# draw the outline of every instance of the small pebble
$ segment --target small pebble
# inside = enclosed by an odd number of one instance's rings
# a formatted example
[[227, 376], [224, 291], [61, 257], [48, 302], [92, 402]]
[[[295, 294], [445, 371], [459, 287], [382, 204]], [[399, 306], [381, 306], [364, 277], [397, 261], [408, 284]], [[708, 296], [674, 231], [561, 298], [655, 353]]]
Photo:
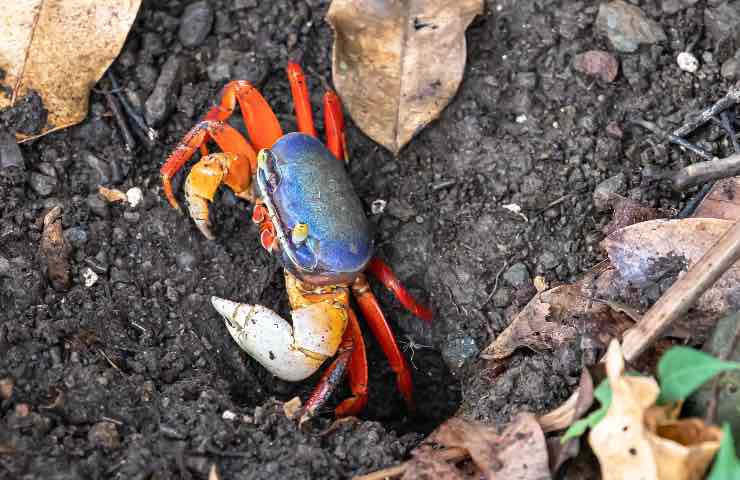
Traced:
[[8, 400], [12, 396], [14, 387], [14, 380], [8, 376], [4, 378], [0, 379], [0, 397], [4, 400]]
[[204, 1], [198, 1], [187, 6], [181, 18], [181, 22], [178, 34], [180, 42], [186, 47], [197, 47], [206, 39], [212, 27], [214, 19], [214, 14], [212, 9], [208, 2]]
[[136, 208], [140, 204], [143, 199], [143, 194], [142, 190], [138, 187], [133, 187], [126, 191], [126, 197], [129, 204], [132, 208]]
[[88, 239], [87, 231], [83, 228], [79, 227], [71, 227], [64, 231], [64, 236], [75, 248], [79, 248], [85, 245]]
[[48, 196], [55, 191], [58, 182], [56, 178], [36, 172], [32, 172], [29, 179], [30, 188], [35, 191], [40, 196], [44, 197]]
[[162, 68], [154, 89], [149, 97], [146, 101], [144, 107], [145, 118], [148, 124], [152, 126], [158, 126], [164, 122], [175, 109], [181, 81], [181, 73], [183, 62], [177, 55], [171, 55]]
[[222, 414], [222, 419], [225, 420], [230, 421], [235, 419], [239, 416], [236, 413], [229, 410], [225, 410]]
[[378, 200], [373, 201], [371, 205], [371, 211], [373, 215], [378, 215], [383, 213], [386, 207], [387, 203], [386, 201], [381, 199], [376, 199]]
[[91, 211], [101, 218], [108, 218], [109, 215], [107, 202], [103, 199], [96, 193], [93, 193], [87, 196], [86, 202]]
[[611, 82], [615, 80], [618, 74], [619, 64], [615, 56], [610, 53], [605, 51], [592, 50], [574, 56], [573, 65], [576, 70], [586, 75], [596, 77], [606, 82]]
[[112, 422], [99, 422], [92, 426], [88, 433], [88, 440], [93, 447], [109, 449], [114, 449], [120, 447], [120, 438], [116, 426]]
[[91, 287], [98, 281], [99, 277], [91, 268], [87, 267], [82, 271], [82, 275], [84, 282], [85, 287]]
[[687, 72], [693, 73], [697, 71], [699, 67], [699, 62], [697, 58], [692, 54], [684, 51], [680, 53], [677, 57], [677, 62], [680, 69]]
[[503, 280], [513, 287], [520, 288], [527, 285], [531, 282], [529, 271], [524, 263], [519, 262], [514, 264], [505, 271], [502, 276]]

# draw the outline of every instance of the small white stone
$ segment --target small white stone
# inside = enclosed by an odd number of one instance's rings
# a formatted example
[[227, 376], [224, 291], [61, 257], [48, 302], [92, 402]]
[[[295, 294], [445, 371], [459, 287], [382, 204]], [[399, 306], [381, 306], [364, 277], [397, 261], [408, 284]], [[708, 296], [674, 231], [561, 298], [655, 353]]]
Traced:
[[94, 285], [98, 281], [99, 277], [92, 269], [88, 267], [82, 271], [82, 275], [84, 282], [85, 287], [90, 287]]
[[526, 122], [527, 120], [527, 116], [523, 114], [520, 115], [515, 118], [516, 123], [520, 124]]
[[688, 52], [680, 52], [677, 58], [677, 62], [680, 69], [687, 72], [693, 73], [697, 71], [699, 67], [699, 62], [697, 58], [692, 54]]
[[230, 421], [235, 419], [239, 416], [236, 413], [229, 410], [225, 410], [222, 414], [222, 419], [225, 420]]
[[141, 189], [137, 187], [132, 187], [126, 192], [126, 196], [127, 200], [131, 207], [135, 208], [143, 199], [143, 193]]
[[382, 214], [384, 210], [386, 207], [387, 203], [385, 200], [381, 199], [376, 199], [378, 200], [373, 201], [371, 205], [371, 211], [373, 215], [375, 215]]

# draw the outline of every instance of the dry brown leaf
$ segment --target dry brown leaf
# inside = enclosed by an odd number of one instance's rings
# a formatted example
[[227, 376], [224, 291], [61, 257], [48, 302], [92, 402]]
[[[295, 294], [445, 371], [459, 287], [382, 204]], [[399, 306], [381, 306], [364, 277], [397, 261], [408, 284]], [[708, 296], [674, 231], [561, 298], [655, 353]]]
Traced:
[[[635, 299], [643, 296], [643, 291], [661, 281], [666, 274], [683, 276], [725, 232], [734, 222], [710, 218], [689, 218], [678, 220], [656, 220], [633, 225], [615, 232], [602, 242], [615, 269], [604, 273], [597, 282], [597, 290], [605, 292], [632, 292]], [[683, 327], [688, 327], [697, 341], [711, 329], [718, 319], [726, 315], [729, 310], [740, 303], [740, 263], [732, 267], [702, 295], [693, 307], [689, 324], [684, 323]]]
[[582, 371], [578, 387], [575, 393], [567, 400], [557, 408], [537, 418], [537, 420], [544, 432], [549, 432], [566, 429], [573, 423], [581, 418], [590, 408], [593, 403], [594, 397], [594, 389], [593, 380], [588, 370], [585, 367]]
[[707, 196], [702, 201], [694, 213], [694, 217], [716, 218], [728, 220], [740, 220], [740, 177], [733, 177], [717, 181]]
[[125, 193], [119, 190], [115, 189], [109, 189], [100, 185], [98, 192], [101, 197], [107, 201], [112, 203], [117, 202], [123, 202], [127, 201], [127, 197]]
[[47, 125], [31, 135], [19, 135], [19, 140], [27, 140], [79, 122], [87, 115], [90, 88], [96, 83], [118, 54], [137, 13], [141, 0], [17, 0], [4, 2], [0, 15], [0, 68], [5, 74], [0, 80], [0, 110], [12, 106], [31, 91], [36, 91], [41, 97], [45, 108], [48, 112]]
[[646, 416], [658, 397], [659, 387], [653, 378], [624, 375], [624, 361], [619, 343], [614, 339], [608, 349], [606, 360], [607, 377], [612, 391], [612, 399], [606, 417], [590, 430], [589, 443], [600, 463], [603, 480], [638, 478], [645, 480], [700, 480], [718, 448], [722, 433], [718, 428], [706, 425], [699, 419], [681, 420], [671, 419], [678, 411], [672, 406], [651, 411], [651, 422], [646, 422]]
[[61, 207], [57, 206], [47, 213], [43, 220], [44, 227], [40, 244], [39, 252], [46, 262], [47, 271], [47, 275], [54, 289], [58, 291], [65, 291], [70, 285], [71, 279], [69, 257], [71, 253], [72, 249], [70, 245], [64, 237], [62, 228]]
[[452, 2], [445, 0], [333, 0], [326, 18], [334, 29], [333, 66], [333, 81], [352, 119], [363, 132], [395, 154], [422, 128], [437, 117], [457, 91], [463, 75], [466, 59], [465, 30], [475, 16], [483, 12], [483, 0], [460, 0]]
[[[550, 479], [547, 447], [544, 435], [535, 417], [528, 413], [521, 413], [499, 434], [496, 428], [477, 422], [470, 422], [457, 417], [449, 419], [430, 435], [427, 441], [448, 447], [459, 447], [467, 450], [477, 470], [472, 478], [519, 480], [539, 480]], [[422, 458], [424, 466], [433, 465], [435, 470], [441, 473], [442, 464], [429, 458], [430, 450], [424, 449]], [[414, 459], [405, 472], [408, 478], [418, 478], [419, 469]], [[455, 475], [448, 473], [437, 478], [445, 479], [462, 478], [454, 471]]]
[[[500, 359], [508, 357], [519, 347], [527, 347], [536, 351], [554, 349], [574, 339], [580, 334], [587, 333], [600, 341], [606, 346], [611, 338], [632, 326], [629, 316], [612, 309], [607, 302], [595, 301], [589, 296], [588, 280], [570, 285], [562, 285], [536, 295], [514, 319], [510, 325], [480, 354], [483, 359]], [[601, 267], [597, 266], [594, 271], [600, 273]]]

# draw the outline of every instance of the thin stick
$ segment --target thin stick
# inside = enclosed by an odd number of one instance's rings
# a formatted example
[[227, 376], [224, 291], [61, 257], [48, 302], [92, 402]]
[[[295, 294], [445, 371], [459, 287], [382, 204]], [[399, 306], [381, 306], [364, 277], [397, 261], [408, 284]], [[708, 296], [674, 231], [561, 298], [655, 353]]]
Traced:
[[685, 314], [700, 296], [727, 270], [740, 259], [740, 221], [736, 221], [728, 230], [685, 275], [675, 282], [646, 313], [638, 325], [625, 333], [622, 346], [626, 362], [632, 362], [651, 345], [671, 324], [675, 320]]
[[701, 112], [681, 127], [673, 131], [673, 135], [680, 137], [685, 137], [699, 127], [706, 123], [713, 117], [736, 104], [740, 101], [740, 87], [735, 86], [731, 88], [725, 96], [714, 104]]
[[706, 160], [711, 160], [715, 157], [710, 153], [703, 149], [674, 134], [664, 132], [657, 127], [654, 123], [641, 119], [635, 119], [630, 121], [631, 123], [638, 125], [668, 140], [673, 143], [689, 150], [695, 153]]
[[[353, 480], [381, 480], [398, 477], [402, 476], [406, 471], [410, 463], [408, 461], [398, 465], [370, 473], [365, 475], [353, 477]], [[447, 448], [439, 451], [439, 459], [446, 461], [458, 462], [469, 458], [469, 453], [465, 448], [453, 447], [451, 448]]]
[[709, 161], [694, 163], [680, 170], [672, 176], [673, 189], [682, 190], [711, 181], [729, 177], [735, 176], [740, 174], [740, 154], [735, 153], [725, 158], [715, 158]]

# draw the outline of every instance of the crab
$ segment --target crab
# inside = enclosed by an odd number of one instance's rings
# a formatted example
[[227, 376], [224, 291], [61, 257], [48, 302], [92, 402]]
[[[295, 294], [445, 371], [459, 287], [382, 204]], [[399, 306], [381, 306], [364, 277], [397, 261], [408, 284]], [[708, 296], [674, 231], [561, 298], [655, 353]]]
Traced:
[[[172, 178], [200, 150], [201, 157], [186, 176], [184, 191], [190, 216], [206, 239], [214, 239], [209, 220], [209, 204], [222, 184], [231, 189], [236, 196], [254, 203], [252, 219], [259, 227], [261, 246], [278, 258], [283, 267], [292, 320], [288, 322], [272, 310], [263, 306], [240, 303], [214, 296], [210, 302], [224, 320], [226, 328], [238, 345], [271, 373], [285, 381], [301, 381], [312, 375], [330, 358], [334, 358], [303, 407], [301, 423], [315, 416], [347, 374], [352, 395], [338, 404], [334, 412], [339, 417], [359, 414], [368, 401], [368, 368], [365, 345], [358, 319], [350, 303], [351, 293], [396, 376], [397, 386], [409, 410], [415, 408], [410, 370], [376, 297], [370, 289], [365, 273], [370, 273], [395, 295], [404, 307], [422, 320], [431, 321], [432, 312], [413, 298], [386, 264], [374, 254], [374, 246], [367, 217], [344, 166], [347, 156], [342, 108], [338, 96], [328, 88], [324, 96], [323, 107], [326, 145], [317, 139], [305, 75], [297, 63], [289, 62], [287, 72], [295, 109], [298, 132], [284, 134], [276, 117], [266, 100], [254, 86], [244, 81], [231, 81], [224, 87], [220, 103], [211, 108], [202, 120], [192, 128], [169, 156], [161, 169], [164, 193], [171, 206], [180, 210], [172, 188]], [[249, 140], [226, 122], [238, 104], [243, 117]], [[206, 144], [214, 142], [222, 151], [210, 154]]]

